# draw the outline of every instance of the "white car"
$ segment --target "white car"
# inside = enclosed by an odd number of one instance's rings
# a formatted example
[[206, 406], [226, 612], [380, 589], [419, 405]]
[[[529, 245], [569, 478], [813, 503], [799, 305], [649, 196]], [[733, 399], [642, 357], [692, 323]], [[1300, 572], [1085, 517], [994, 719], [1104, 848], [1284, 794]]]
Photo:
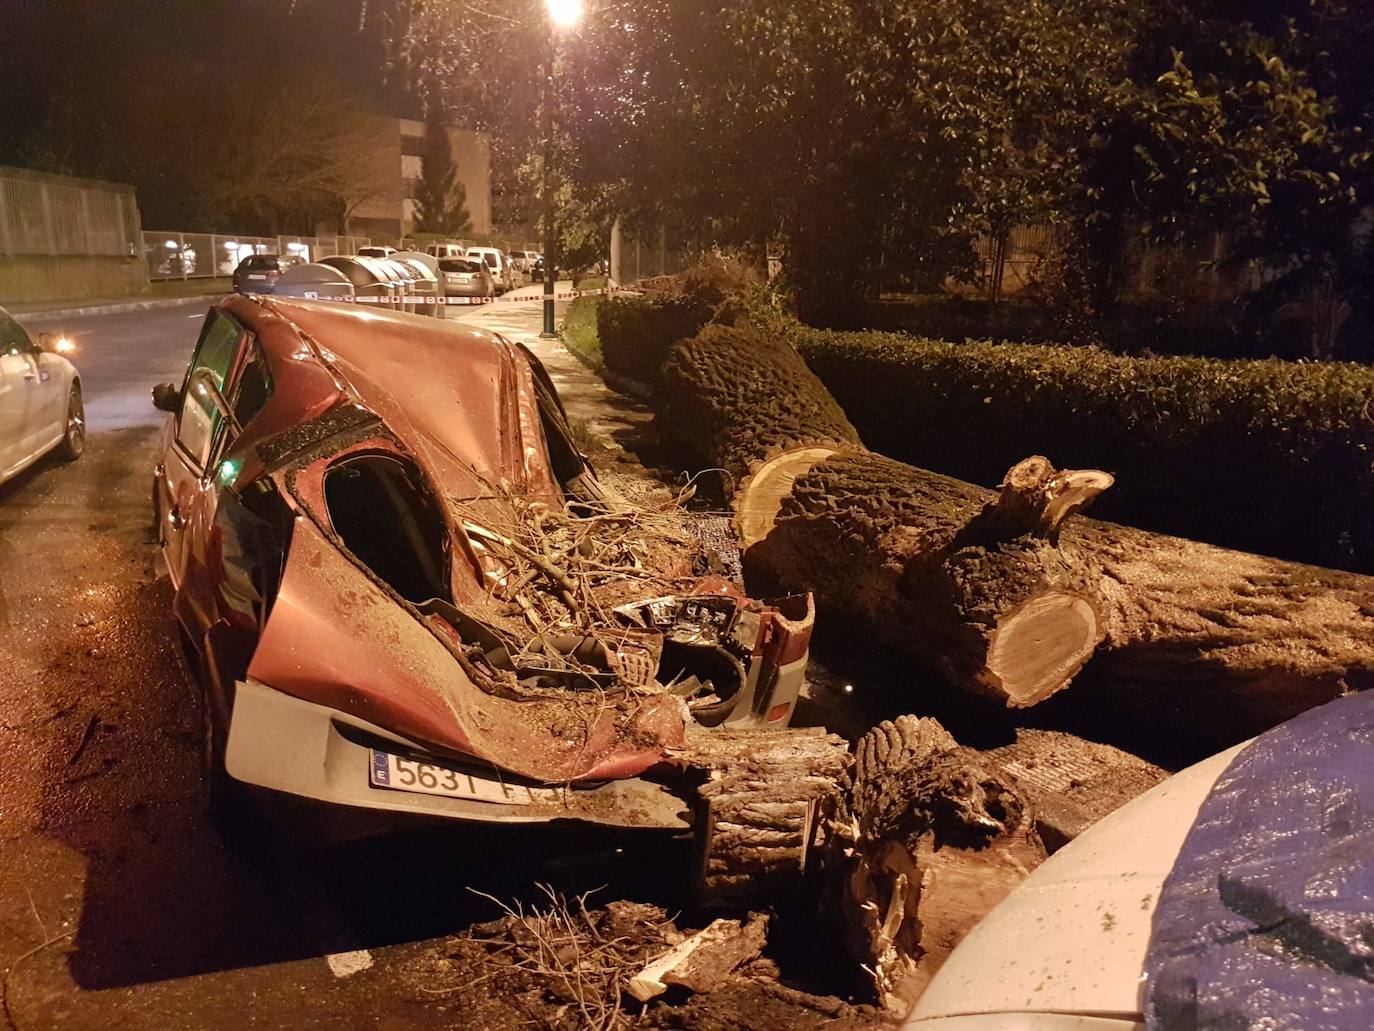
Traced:
[[85, 418], [79, 374], [63, 354], [73, 349], [69, 341], [44, 332], [37, 343], [7, 312], [0, 308], [0, 484], [13, 477], [54, 449], [64, 460], [75, 460], [84, 452]]
[[1050, 857], [974, 928], [940, 968], [908, 1017], [903, 1031], [1132, 1031], [1205, 1028], [1348, 1029], [1374, 1028], [1374, 823], [1374, 692], [1360, 692], [1328, 703], [1177, 774], [1107, 817]]
[[497, 293], [500, 294], [515, 288], [514, 276], [508, 258], [499, 248], [475, 247], [467, 250], [465, 257], [483, 261], [487, 266], [496, 282]]
[[397, 252], [396, 248], [385, 245], [370, 245], [358, 248], [357, 254], [360, 256], [381, 259], [385, 259], [390, 257]]

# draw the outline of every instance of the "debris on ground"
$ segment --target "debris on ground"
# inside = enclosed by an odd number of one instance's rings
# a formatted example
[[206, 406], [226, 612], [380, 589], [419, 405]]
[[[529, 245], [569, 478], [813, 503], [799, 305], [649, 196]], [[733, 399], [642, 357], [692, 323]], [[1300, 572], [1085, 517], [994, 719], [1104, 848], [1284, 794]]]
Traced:
[[[546, 903], [537, 907], [501, 904], [502, 918], [475, 926], [435, 947], [427, 968], [416, 973], [417, 995], [462, 1006], [472, 1025], [496, 1029], [531, 1025], [556, 1029], [613, 1029], [633, 1026], [746, 1028], [880, 1027], [885, 1019], [877, 1011], [781, 985], [777, 964], [759, 954], [766, 948], [767, 919], [717, 920], [696, 933], [687, 933], [660, 906], [617, 900], [602, 907], [588, 907], [588, 895], [569, 898], [545, 886]], [[729, 1002], [716, 1008], [702, 1001], [718, 993]]]

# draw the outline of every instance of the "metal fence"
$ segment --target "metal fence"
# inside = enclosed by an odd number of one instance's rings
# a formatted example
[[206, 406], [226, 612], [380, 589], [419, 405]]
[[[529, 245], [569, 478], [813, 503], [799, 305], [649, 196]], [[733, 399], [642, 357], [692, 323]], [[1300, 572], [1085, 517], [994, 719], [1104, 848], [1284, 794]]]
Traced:
[[151, 280], [186, 279], [229, 276], [244, 258], [257, 254], [296, 255], [307, 262], [335, 255], [356, 253], [357, 249], [371, 243], [371, 237], [345, 236], [285, 236], [267, 237], [221, 234], [186, 233], [167, 231], [147, 231], [142, 234], [142, 250]]
[[141, 222], [132, 186], [0, 166], [0, 256], [94, 256], [131, 257], [138, 255]]

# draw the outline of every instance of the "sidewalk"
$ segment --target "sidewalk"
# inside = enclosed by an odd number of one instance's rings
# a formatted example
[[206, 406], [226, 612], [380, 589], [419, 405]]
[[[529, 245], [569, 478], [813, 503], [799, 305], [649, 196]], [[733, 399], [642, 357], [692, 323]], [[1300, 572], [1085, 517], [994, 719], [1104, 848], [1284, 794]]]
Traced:
[[[546, 340], [539, 337], [542, 327], [542, 284], [537, 283], [511, 292], [506, 299], [531, 303], [504, 303], [471, 308], [451, 309], [449, 320], [500, 334], [529, 348], [544, 364], [555, 384], [574, 427], [583, 429], [599, 443], [609, 437], [609, 446], [619, 448], [628, 435], [636, 435], [653, 417], [652, 411], [640, 402], [610, 390], [598, 375], [587, 368], [566, 349], [560, 340]], [[560, 325], [569, 302], [560, 301], [555, 308]], [[559, 281], [555, 288], [561, 292], [572, 288], [571, 281]]]
[[218, 297], [230, 290], [229, 278], [154, 283], [150, 293], [145, 295], [101, 298], [70, 299], [55, 301], [4, 304], [5, 311], [25, 322], [148, 310], [204, 301], [207, 297]]

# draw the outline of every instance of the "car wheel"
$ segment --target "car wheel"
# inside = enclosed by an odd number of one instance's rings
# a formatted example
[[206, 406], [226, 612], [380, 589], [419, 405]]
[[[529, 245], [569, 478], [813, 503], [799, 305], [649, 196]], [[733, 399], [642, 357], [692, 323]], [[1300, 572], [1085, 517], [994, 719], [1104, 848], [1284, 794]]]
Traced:
[[69, 392], [65, 432], [58, 449], [59, 456], [66, 461], [73, 461], [81, 457], [84, 452], [86, 423], [83, 401], [79, 384], [74, 382]]

